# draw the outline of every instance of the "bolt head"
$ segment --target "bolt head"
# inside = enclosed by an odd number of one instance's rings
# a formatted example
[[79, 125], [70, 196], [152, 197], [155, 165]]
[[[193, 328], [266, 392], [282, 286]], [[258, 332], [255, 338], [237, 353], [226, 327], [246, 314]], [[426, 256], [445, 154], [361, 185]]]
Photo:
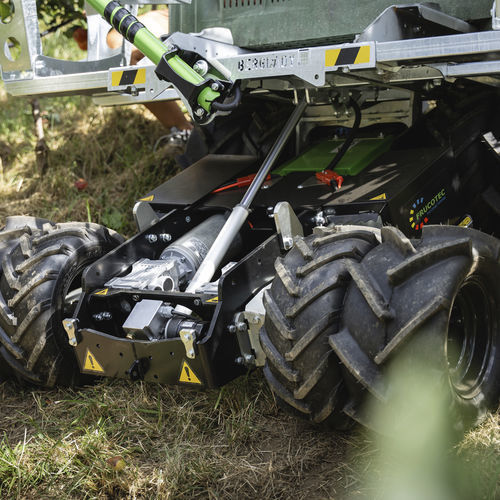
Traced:
[[186, 216], [185, 218], [185, 222], [188, 223], [192, 222], [191, 221], [191, 217], [190, 216]]
[[236, 326], [237, 330], [241, 332], [241, 331], [245, 331], [247, 330], [247, 326], [246, 323], [242, 322], [239, 322]]
[[194, 112], [195, 115], [199, 117], [201, 117], [203, 116], [205, 112], [203, 108], [199, 107], [201, 108], [197, 108]]
[[199, 306], [201, 305], [201, 300], [199, 299], [195, 299], [194, 301], [194, 305]]
[[217, 82], [213, 82], [211, 85], [211, 89], [214, 91], [218, 91], [219, 89], [219, 84]]
[[230, 333], [235, 333], [236, 331], [236, 326], [232, 324], [227, 327], [229, 328], [227, 328]]

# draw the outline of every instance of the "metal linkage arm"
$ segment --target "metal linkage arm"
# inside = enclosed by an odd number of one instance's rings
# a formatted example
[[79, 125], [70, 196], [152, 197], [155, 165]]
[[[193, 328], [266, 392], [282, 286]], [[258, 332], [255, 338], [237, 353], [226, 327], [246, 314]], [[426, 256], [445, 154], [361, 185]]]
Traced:
[[227, 112], [234, 108], [239, 102], [239, 89], [236, 93], [236, 99], [229, 105], [222, 102], [227, 95], [232, 89], [233, 83], [210, 76], [206, 78], [196, 71], [179, 56], [180, 49], [168, 43], [168, 38], [165, 44], [152, 33], [132, 14], [119, 3], [113, 0], [88, 0], [89, 4], [96, 10], [127, 40], [131, 43], [156, 65], [156, 73], [159, 78], [171, 82], [176, 89], [187, 106], [194, 120], [201, 124], [207, 123], [219, 112]]

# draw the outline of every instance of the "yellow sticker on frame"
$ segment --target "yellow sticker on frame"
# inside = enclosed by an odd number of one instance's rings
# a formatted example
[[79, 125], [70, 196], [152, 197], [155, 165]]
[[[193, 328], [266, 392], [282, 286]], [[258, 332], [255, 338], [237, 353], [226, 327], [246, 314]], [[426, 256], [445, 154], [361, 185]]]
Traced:
[[202, 382], [200, 380], [185, 360], [183, 362], [179, 378], [179, 382], [193, 384], [202, 385]]
[[103, 374], [104, 370], [101, 365], [97, 360], [92, 352], [88, 349], [87, 350], [85, 356], [84, 365], [83, 369], [86, 371], [90, 371], [90, 372]]

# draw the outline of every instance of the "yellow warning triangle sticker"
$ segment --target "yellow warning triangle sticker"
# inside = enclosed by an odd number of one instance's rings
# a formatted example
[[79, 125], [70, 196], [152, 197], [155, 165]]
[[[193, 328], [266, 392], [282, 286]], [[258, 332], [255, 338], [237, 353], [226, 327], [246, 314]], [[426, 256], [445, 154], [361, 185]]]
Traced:
[[93, 354], [88, 348], [85, 355], [84, 367], [82, 368], [86, 371], [90, 371], [96, 373], [104, 373], [104, 370]]
[[218, 296], [212, 298], [207, 300], [206, 303], [218, 303], [219, 299], [218, 300]]
[[190, 367], [186, 361], [184, 361], [182, 365], [181, 372], [179, 378], [179, 382], [195, 384], [197, 384], [201, 385], [202, 383]]
[[156, 195], [151, 195], [144, 198], [141, 198], [140, 201], [142, 201], [149, 202], [154, 200], [155, 196]]
[[107, 294], [109, 290], [110, 289], [106, 288], [94, 293], [94, 295], [98, 295], [103, 296], [107, 295]]
[[387, 199], [386, 193], [383, 193], [370, 199], [371, 200], [383, 200]]

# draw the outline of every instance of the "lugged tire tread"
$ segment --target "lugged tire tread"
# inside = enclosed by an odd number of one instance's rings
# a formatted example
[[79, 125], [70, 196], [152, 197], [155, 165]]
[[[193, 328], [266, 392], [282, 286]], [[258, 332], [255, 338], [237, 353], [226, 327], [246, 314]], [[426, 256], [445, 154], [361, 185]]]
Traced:
[[59, 231], [58, 232], [56, 228], [45, 234], [33, 239], [32, 242], [34, 246], [38, 246], [44, 244], [49, 241], [62, 238], [69, 237], [73, 237], [85, 239], [89, 239], [88, 229], [82, 229], [70, 228]]
[[[338, 371], [338, 362], [334, 360], [327, 339], [340, 319], [346, 282], [350, 277], [344, 265], [347, 260], [357, 261], [378, 241], [373, 233], [356, 228], [351, 234], [323, 228], [320, 233], [295, 240], [295, 245], [285, 258], [276, 261], [277, 274], [271, 288], [264, 293], [264, 304], [266, 311], [266, 319], [260, 335], [262, 346], [267, 359], [264, 373], [273, 391], [288, 409], [297, 410], [311, 421], [318, 423], [326, 420], [336, 428], [345, 428], [347, 417], [342, 413], [343, 393], [339, 391], [341, 380]], [[315, 245], [314, 241], [327, 236], [336, 236], [327, 243]], [[331, 304], [327, 310], [323, 308], [323, 304]], [[307, 404], [307, 411], [304, 410], [303, 404]]]
[[311, 371], [307, 378], [305, 378], [300, 386], [294, 390], [294, 397], [297, 399], [303, 399], [309, 394], [312, 389], [318, 382], [325, 373], [327, 369], [328, 361], [331, 352], [328, 352], [319, 363], [315, 369]]
[[303, 335], [285, 355], [285, 359], [288, 361], [293, 361], [298, 358], [309, 345], [324, 331], [331, 326], [335, 320], [339, 318], [341, 310], [337, 308], [337, 310], [330, 312], [325, 315]]
[[47, 281], [54, 280], [58, 278], [58, 272], [54, 270], [48, 270], [39, 276], [35, 276], [26, 284], [9, 300], [8, 304], [10, 307], [14, 307], [28, 294], [35, 288]]
[[293, 276], [291, 274], [284, 266], [280, 257], [275, 260], [274, 266], [276, 271], [276, 276], [280, 279], [287, 290], [292, 296], [297, 297], [299, 294], [300, 289], [298, 285], [294, 280]]
[[282, 314], [273, 298], [267, 290], [265, 290], [263, 298], [263, 302], [266, 307], [266, 314], [270, 319], [276, 329], [281, 335], [284, 339], [289, 340], [294, 340], [296, 335], [295, 330], [290, 326], [288, 322]]
[[393, 226], [386, 226], [381, 229], [381, 238], [383, 243], [388, 243], [399, 250], [402, 255], [409, 255], [414, 254], [417, 252], [415, 248], [407, 236], [406, 236], [397, 228]]
[[279, 353], [267, 334], [267, 333], [264, 329], [261, 333], [261, 344], [265, 354], [267, 358], [273, 362], [273, 366], [288, 380], [291, 382], [298, 382], [300, 378], [299, 373], [290, 366], [285, 360], [283, 356]]
[[32, 323], [36, 320], [41, 313], [50, 308], [50, 300], [46, 300], [36, 304], [28, 313], [23, 320], [17, 329], [12, 337], [12, 342], [19, 342], [22, 338], [24, 334]]
[[449, 301], [443, 297], [437, 297], [432, 302], [421, 308], [414, 315], [395, 335], [387, 344], [374, 358], [375, 363], [379, 365], [383, 364], [412, 334], [415, 331], [424, 323], [440, 310], [447, 307], [452, 307]]
[[363, 268], [362, 264], [353, 263], [349, 261], [346, 261], [346, 267], [353, 281], [362, 294], [375, 315], [382, 320], [389, 320], [393, 318], [394, 314], [390, 309], [389, 302], [376, 282], [370, 274]]
[[303, 297], [301, 298], [292, 306], [286, 311], [286, 317], [291, 319], [296, 317], [302, 310], [326, 293], [330, 291], [343, 285], [345, 279], [345, 275], [339, 274], [336, 278], [332, 283], [324, 283], [318, 286], [309, 292]]
[[298, 249], [305, 261], [311, 260], [313, 258], [314, 252], [304, 240], [300, 238], [295, 238], [294, 243], [295, 247]]
[[332, 348], [342, 363], [355, 379], [373, 395], [378, 399], [382, 401], [386, 401], [386, 391], [381, 374], [378, 368], [362, 350], [357, 342], [348, 330], [345, 328], [329, 337], [329, 343]]
[[264, 373], [266, 378], [268, 382], [271, 386], [273, 390], [280, 398], [300, 412], [307, 415], [311, 414], [310, 406], [303, 402], [296, 400], [291, 392], [286, 389], [276, 378], [267, 365], [264, 368]]
[[31, 371], [27, 370], [21, 363], [14, 358], [4, 346], [0, 346], [0, 353], [9, 366], [17, 373], [25, 379], [33, 383], [38, 384], [41, 382], [41, 377], [37, 375]]
[[295, 274], [299, 277], [305, 277], [310, 273], [331, 262], [344, 258], [349, 258], [359, 261], [362, 255], [359, 249], [355, 245], [352, 249], [346, 250], [336, 250], [315, 259], [311, 261], [307, 264], [298, 268]]
[[4, 242], [5, 241], [11, 241], [11, 240], [20, 238], [23, 235], [27, 233], [32, 235], [32, 231], [29, 226], [25, 226], [23, 227], [1, 232], [0, 233], [0, 243]]
[[14, 343], [4, 330], [0, 326], [0, 343], [17, 359], [24, 359], [25, 355], [24, 351]]
[[[54, 325], [56, 310], [52, 307], [54, 300], [61, 301], [60, 292], [67, 282], [62, 276], [67, 272], [81, 272], [83, 266], [123, 241], [118, 234], [99, 225], [87, 223], [65, 223], [56, 225], [43, 221], [43, 228], [41, 219], [33, 219], [31, 237], [26, 234], [14, 242], [3, 263], [8, 273], [0, 273], [5, 301], [0, 294], [0, 323], [3, 328], [0, 333], [0, 351], [18, 379], [49, 387], [59, 383], [71, 385], [81, 379], [76, 361], [65, 357], [72, 352], [66, 346], [64, 333]], [[17, 270], [17, 275], [12, 273], [12, 269]], [[14, 317], [17, 325], [12, 325]]]
[[313, 418], [314, 422], [319, 424], [326, 420], [334, 411], [337, 404], [337, 394], [341, 384], [340, 382], [331, 390], [327, 400], [321, 409], [317, 411]]
[[436, 244], [431, 247], [418, 252], [405, 260], [398, 265], [388, 270], [387, 275], [390, 282], [396, 286], [402, 283], [419, 272], [427, 268], [431, 263], [435, 263], [441, 260], [460, 255], [472, 257], [472, 243], [470, 238], [463, 238], [458, 240], [450, 242]]
[[17, 326], [17, 318], [8, 306], [2, 294], [0, 292], [0, 318], [7, 324], [11, 326]]
[[23, 273], [32, 267], [45, 258], [54, 255], [63, 254], [69, 255], [72, 250], [65, 244], [60, 244], [53, 246], [49, 247], [28, 258], [17, 266], [16, 266], [15, 270], [19, 273]]
[[[343, 231], [337, 232], [333, 229], [332, 232], [329, 232], [324, 235], [319, 237], [313, 241], [313, 247], [316, 248], [335, 242], [354, 239], [358, 239], [363, 240], [370, 244], [375, 245], [377, 241], [375, 236], [372, 232], [366, 231]], [[322, 228], [323, 230], [326, 228]]]

